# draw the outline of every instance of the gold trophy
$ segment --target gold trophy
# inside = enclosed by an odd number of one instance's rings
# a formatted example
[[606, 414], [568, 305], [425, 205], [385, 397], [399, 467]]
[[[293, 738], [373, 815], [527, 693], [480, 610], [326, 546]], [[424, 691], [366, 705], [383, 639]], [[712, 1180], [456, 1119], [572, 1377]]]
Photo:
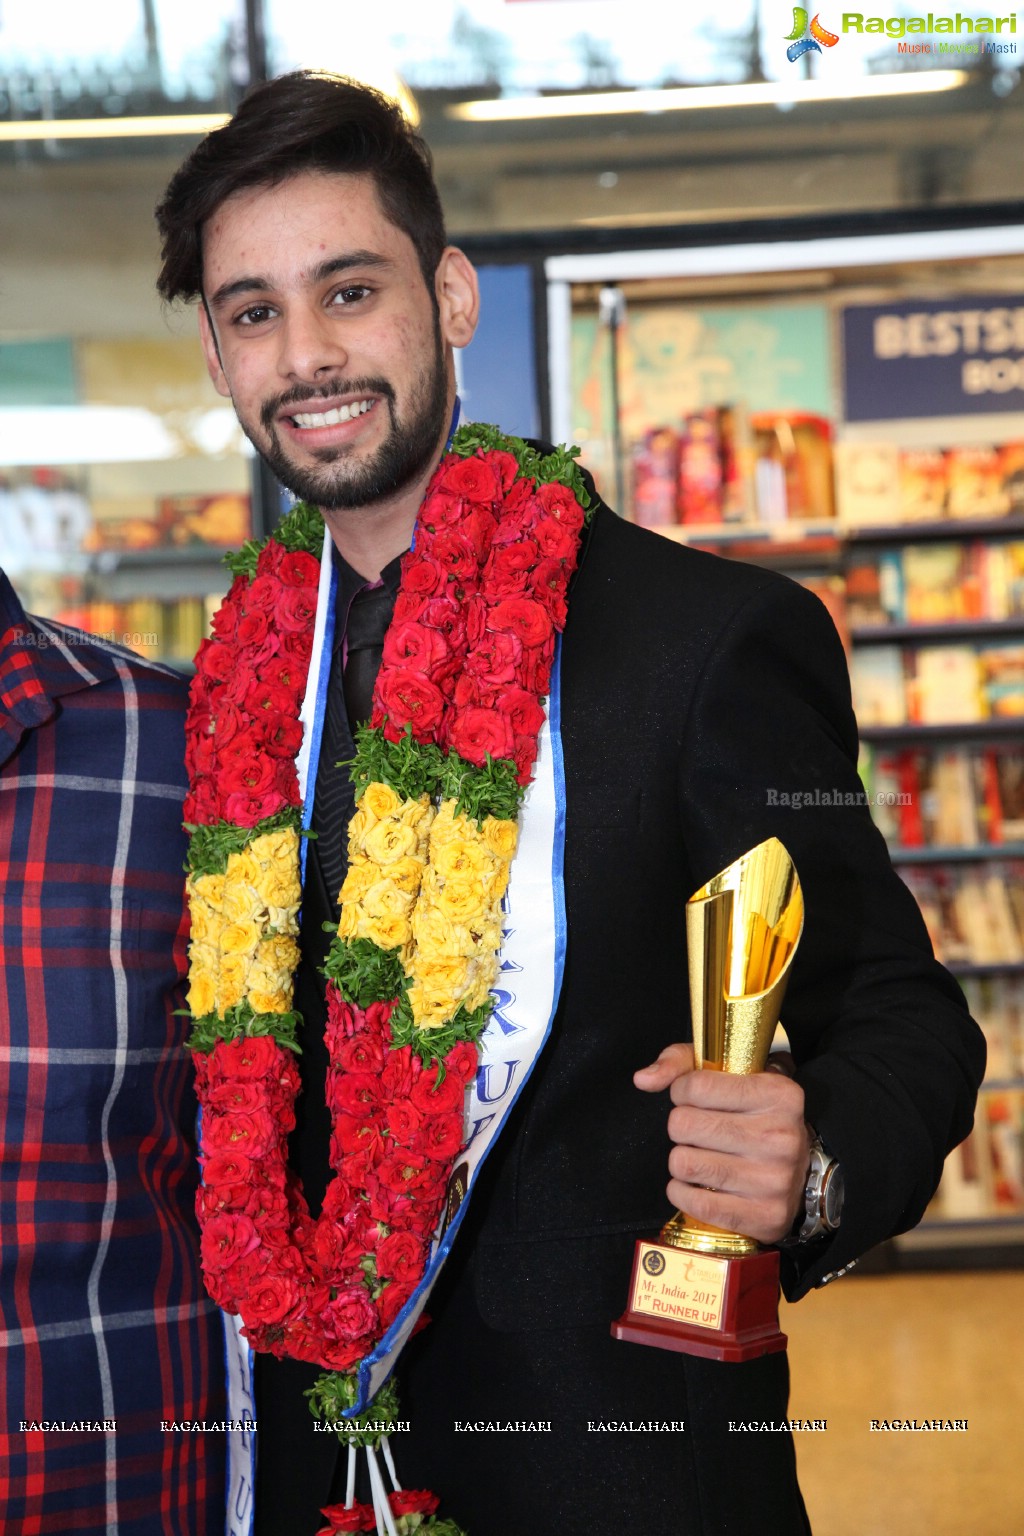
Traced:
[[[695, 1064], [698, 1070], [753, 1074], [764, 1070], [779, 1018], [790, 968], [803, 928], [803, 896], [793, 861], [780, 841], [772, 837], [740, 857], [693, 894], [685, 909]], [[785, 1348], [786, 1338], [778, 1328], [779, 1258], [777, 1249], [764, 1249], [751, 1238], [698, 1222], [680, 1211], [664, 1225], [657, 1242], [637, 1242], [627, 1311], [612, 1326], [613, 1337], [727, 1361], [742, 1361]]]

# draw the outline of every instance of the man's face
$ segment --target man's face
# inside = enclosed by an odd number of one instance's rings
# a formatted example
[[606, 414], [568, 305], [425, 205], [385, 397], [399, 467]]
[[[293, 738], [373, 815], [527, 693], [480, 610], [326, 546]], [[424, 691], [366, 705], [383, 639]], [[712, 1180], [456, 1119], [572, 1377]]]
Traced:
[[231, 397], [244, 432], [281, 481], [297, 495], [326, 510], [364, 506], [399, 494], [428, 468], [441, 449], [450, 414], [450, 376], [438, 305], [426, 287], [412, 241], [382, 213], [373, 183], [367, 176], [307, 174], [233, 195], [210, 217], [203, 235], [203, 290], [210, 317], [200, 310], [200, 328], [211, 376], [220, 393]]

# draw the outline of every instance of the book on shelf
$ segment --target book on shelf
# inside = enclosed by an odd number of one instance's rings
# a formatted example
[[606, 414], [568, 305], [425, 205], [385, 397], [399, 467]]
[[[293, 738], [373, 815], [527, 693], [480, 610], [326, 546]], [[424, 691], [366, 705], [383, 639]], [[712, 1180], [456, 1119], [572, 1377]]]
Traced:
[[678, 483], [679, 433], [670, 426], [650, 430], [634, 445], [632, 459], [634, 520], [642, 526], [652, 528], [673, 524], [678, 521]]
[[759, 520], [769, 522], [831, 519], [835, 515], [832, 425], [826, 417], [800, 412], [755, 413], [749, 418], [754, 440], [756, 493]]
[[995, 976], [987, 977], [965, 977], [961, 984], [972, 1015], [983, 1030], [988, 1048], [986, 1079], [991, 1082], [1013, 1082], [1019, 1079], [1024, 1083], [1024, 976]]
[[865, 626], [891, 624], [931, 625], [1010, 620], [1024, 618], [1024, 541], [919, 542], [877, 552], [863, 548], [851, 550], [845, 565], [854, 624]]
[[897, 525], [902, 519], [899, 491], [899, 448], [894, 444], [838, 443], [835, 450], [836, 496], [838, 515], [844, 525], [852, 527]]
[[946, 456], [942, 450], [902, 450], [899, 455], [898, 480], [901, 521], [933, 522], [945, 516], [947, 487]]
[[931, 1210], [934, 1215], [948, 1220], [1011, 1216], [1024, 1212], [1024, 1090], [1017, 1088], [983, 1089], [979, 1097], [974, 1127], [968, 1138], [949, 1155], [944, 1166], [941, 1183]]
[[901, 622], [903, 613], [902, 578], [902, 564], [897, 550], [880, 555], [872, 551], [853, 549], [845, 560], [845, 573], [849, 622], [856, 627], [880, 626]]
[[752, 485], [752, 449], [746, 412], [735, 405], [720, 405], [691, 413], [674, 422], [652, 428], [633, 444], [631, 453], [633, 517], [640, 525], [654, 528], [679, 523], [697, 526], [756, 521], [757, 511]]
[[992, 1163], [984, 1125], [979, 1116], [970, 1135], [946, 1157], [938, 1190], [929, 1210], [929, 1215], [948, 1220], [980, 1219], [995, 1214]]
[[890, 843], [904, 850], [917, 847], [984, 848], [1024, 842], [1024, 758], [1016, 745], [1003, 743], [974, 747], [863, 748], [861, 774], [872, 801], [876, 824]]
[[981, 660], [978, 651], [966, 645], [920, 646], [908, 655], [909, 666], [907, 712], [910, 720], [923, 724], [967, 723], [983, 719], [985, 715]]
[[855, 712], [860, 726], [893, 726], [907, 722], [907, 708], [903, 653], [899, 647], [880, 645], [854, 650], [851, 661], [851, 680]]
[[1024, 1208], [1024, 978], [1018, 976], [964, 977], [962, 985], [970, 1011], [985, 1035], [987, 1047], [986, 1083], [982, 1085], [973, 1132], [947, 1159], [931, 1214], [947, 1219], [970, 1219], [1017, 1214]]
[[901, 867], [900, 874], [918, 903], [937, 957], [946, 964], [993, 965], [1015, 965], [1024, 961], [1024, 905], [1016, 899], [1024, 873], [1024, 866], [1015, 861], [991, 863], [981, 867], [924, 866], [912, 865]]
[[981, 676], [983, 706], [987, 714], [997, 718], [1024, 718], [1024, 645], [983, 646], [978, 653]]
[[1016, 1088], [986, 1090], [980, 1096], [979, 1107], [983, 1115], [991, 1166], [993, 1207], [998, 1214], [1009, 1214], [1024, 1211], [1024, 1090]]
[[953, 447], [946, 453], [946, 472], [947, 488], [946, 513], [951, 518], [961, 520], [998, 518], [1007, 515], [1010, 509], [1008, 493], [1004, 484], [1003, 455], [998, 447]]
[[1004, 842], [1024, 841], [1024, 759], [1019, 749], [1003, 749], [986, 754], [987, 769], [986, 790], [994, 807], [994, 817], [998, 828], [992, 840]]
[[727, 445], [722, 431], [721, 412], [717, 408], [689, 414], [683, 421], [683, 429], [679, 439], [677, 501], [678, 519], [682, 524], [699, 525], [723, 522]]
[[996, 446], [954, 446], [943, 449], [908, 449], [893, 443], [844, 442], [836, 445], [835, 456], [837, 506], [841, 520], [851, 527], [951, 520], [988, 520], [1024, 514], [1024, 442], [1016, 441]]

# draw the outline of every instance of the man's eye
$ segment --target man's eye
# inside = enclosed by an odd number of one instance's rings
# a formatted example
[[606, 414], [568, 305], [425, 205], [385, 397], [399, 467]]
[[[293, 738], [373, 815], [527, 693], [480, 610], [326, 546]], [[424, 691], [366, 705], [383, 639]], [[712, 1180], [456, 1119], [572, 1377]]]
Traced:
[[249, 306], [236, 317], [236, 324], [245, 325], [259, 325], [266, 321], [273, 313], [271, 306], [264, 304]]
[[352, 284], [339, 289], [332, 296], [331, 303], [335, 305], [346, 305], [357, 303], [370, 295], [371, 291], [367, 286]]

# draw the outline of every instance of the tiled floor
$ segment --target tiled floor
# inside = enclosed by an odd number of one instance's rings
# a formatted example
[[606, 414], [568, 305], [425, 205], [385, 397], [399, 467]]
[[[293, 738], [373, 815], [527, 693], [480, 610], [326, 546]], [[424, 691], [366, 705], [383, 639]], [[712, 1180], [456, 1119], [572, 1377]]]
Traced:
[[[815, 1536], [1021, 1536], [1024, 1531], [1024, 1275], [1014, 1272], [846, 1278], [782, 1310], [782, 1329], [789, 1334], [792, 1375], [791, 1418], [828, 1420], [828, 1432], [801, 1434], [796, 1441], [800, 1477]], [[967, 1419], [967, 1432], [939, 1433], [871, 1432], [870, 1419]]]

